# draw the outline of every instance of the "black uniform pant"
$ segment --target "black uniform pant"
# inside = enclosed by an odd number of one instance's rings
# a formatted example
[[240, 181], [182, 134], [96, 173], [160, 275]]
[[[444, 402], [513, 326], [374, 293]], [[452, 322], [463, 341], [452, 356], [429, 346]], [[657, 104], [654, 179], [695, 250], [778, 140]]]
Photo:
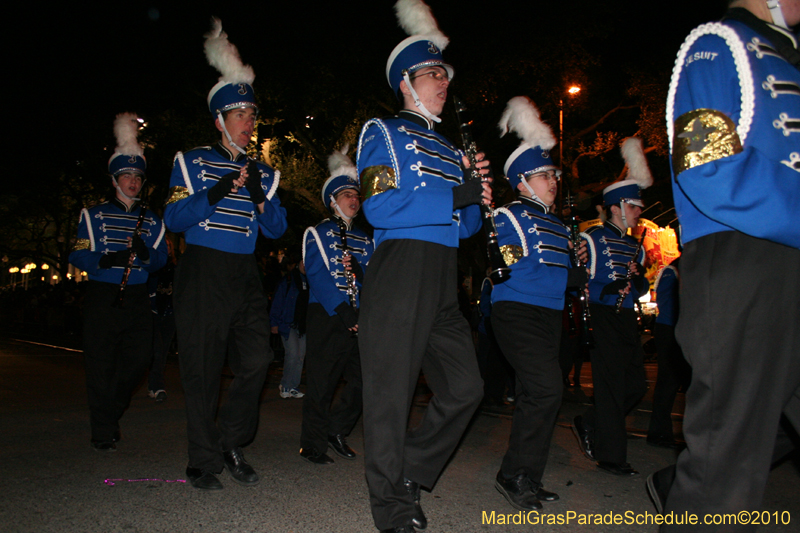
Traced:
[[148, 381], [148, 389], [154, 392], [165, 389], [165, 382], [164, 373], [168, 352], [174, 336], [176, 327], [174, 314], [170, 313], [169, 315], [163, 316], [156, 314], [152, 314], [153, 320], [153, 329], [152, 360], [150, 366], [150, 371]]
[[[345, 326], [339, 315], [329, 316], [321, 304], [313, 303], [308, 306], [307, 323], [307, 347], [305, 360], [307, 391], [303, 401], [303, 414], [301, 438], [301, 446], [305, 449], [313, 448], [320, 452], [325, 452], [328, 446], [328, 435], [348, 435], [360, 416], [362, 403], [362, 388], [361, 367], [358, 349], [358, 340]], [[332, 400], [338, 384], [342, 377], [347, 382], [332, 409]]]
[[149, 298], [145, 284], [130, 285], [126, 288], [122, 308], [113, 307], [119, 292], [119, 285], [90, 280], [84, 300], [84, 322], [83, 331], [86, 378], [92, 440], [110, 441], [119, 430], [119, 421], [130, 402], [131, 396], [143, 377], [149, 363], [152, 334], [152, 322]]
[[[174, 300], [174, 308], [178, 337], [180, 372], [186, 400], [189, 466], [219, 472], [223, 466], [221, 451], [247, 444], [254, 437], [257, 425], [259, 401], [270, 359], [268, 306], [258, 274], [255, 258], [248, 254], [234, 254], [190, 244], [176, 269]], [[216, 422], [222, 371], [227, 353], [229, 366], [235, 377], [229, 388], [226, 401], [219, 410], [219, 422]]]
[[[453, 452], [482, 397], [482, 387], [469, 325], [459, 310], [457, 300], [457, 249], [417, 240], [388, 240], [379, 245], [370, 261], [363, 287], [359, 325], [359, 342], [364, 382], [365, 466], [374, 521], [379, 530], [407, 524], [415, 512], [412, 497], [404, 490], [403, 479], [408, 478], [427, 488], [432, 487]], [[407, 432], [408, 417], [420, 371], [424, 373], [428, 386], [433, 393], [419, 426]]]
[[658, 357], [657, 361], [658, 369], [657, 378], [653, 396], [653, 405], [648, 432], [648, 439], [652, 439], [670, 441], [674, 440], [673, 427], [671, 412], [678, 391], [681, 385], [688, 385], [691, 371], [684, 359], [680, 348], [675, 337], [675, 326], [655, 323], [655, 344]]
[[[687, 392], [683, 429], [687, 447], [678, 458], [676, 477], [666, 502], [666, 511], [704, 513], [736, 513], [743, 510], [758, 510], [761, 504], [773, 454], [781, 414], [786, 413], [789, 420], [798, 420], [796, 411], [786, 412], [799, 404], [796, 400], [800, 379], [800, 251], [736, 232], [723, 232], [692, 240], [685, 248], [681, 262], [681, 312], [676, 329], [677, 338], [692, 369], [692, 383]], [[750, 526], [725, 530], [755, 530]]]
[[501, 348], [516, 372], [517, 380], [516, 399], [508, 450], [503, 459], [501, 469], [507, 479], [524, 472], [539, 488], [547, 460], [552, 436], [562, 398], [562, 382], [559, 361], [559, 348], [562, 325], [562, 311], [517, 302], [501, 301], [493, 305], [492, 323]]
[[594, 390], [594, 405], [584, 415], [584, 424], [593, 436], [595, 444], [595, 457], [597, 461], [622, 464], [627, 462], [627, 446], [626, 415], [639, 403], [646, 391], [645, 373], [643, 363], [643, 357], [634, 309], [623, 308], [617, 315], [613, 306], [591, 304], [590, 309], [596, 347], [591, 364]]

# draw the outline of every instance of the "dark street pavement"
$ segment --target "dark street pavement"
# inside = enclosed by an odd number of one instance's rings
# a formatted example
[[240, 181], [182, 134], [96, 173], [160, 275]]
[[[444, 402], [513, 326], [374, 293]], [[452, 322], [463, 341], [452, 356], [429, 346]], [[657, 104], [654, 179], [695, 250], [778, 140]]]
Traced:
[[[272, 369], [263, 394], [258, 435], [244, 453], [262, 477], [259, 486], [248, 488], [235, 484], [226, 472], [221, 475], [225, 490], [206, 494], [184, 483], [186, 460], [184, 402], [175, 358], [167, 363], [167, 402], [155, 404], [142, 384], [121, 422], [122, 438], [116, 453], [102, 454], [90, 448], [82, 354], [0, 338], [0, 459], [4, 467], [0, 476], [0, 532], [309, 532], [373, 532], [361, 457], [349, 462], [334, 455], [335, 465], [322, 467], [303, 462], [298, 455], [302, 400], [279, 398], [277, 388], [279, 371]], [[654, 525], [581, 526], [577, 525], [485, 525], [482, 518], [516, 513], [492, 486], [510, 430], [510, 407], [478, 413], [461, 445], [432, 493], [423, 492], [422, 504], [429, 519], [428, 533], [500, 531], [658, 531]], [[560, 494], [562, 500], [546, 505], [543, 513], [656, 513], [645, 491], [645, 475], [675, 461], [675, 451], [648, 446], [644, 441], [651, 391], [629, 420], [629, 462], [643, 474], [626, 480], [600, 471], [580, 453], [568, 421], [584, 410], [590, 388], [565, 392], [544, 481], [546, 488]], [[791, 525], [762, 527], [762, 531], [797, 531], [800, 520], [800, 485], [797, 467], [790, 460], [771, 472], [763, 510], [791, 513]], [[357, 452], [363, 452], [361, 423], [348, 440]], [[413, 415], [417, 416], [426, 397], [419, 393]], [[583, 382], [589, 383], [590, 368], [585, 364]], [[655, 365], [648, 365], [648, 376], [652, 380]]]

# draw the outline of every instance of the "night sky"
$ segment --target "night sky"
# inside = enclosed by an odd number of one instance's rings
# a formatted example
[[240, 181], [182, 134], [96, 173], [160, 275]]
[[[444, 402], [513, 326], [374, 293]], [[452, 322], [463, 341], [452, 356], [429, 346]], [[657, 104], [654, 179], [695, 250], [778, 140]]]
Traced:
[[[346, 88], [352, 83], [354, 96], [369, 91], [389, 91], [384, 76], [385, 61], [394, 46], [406, 36], [396, 23], [391, 1], [310, 2], [306, 1], [230, 3], [196, 2], [133, 2], [110, 2], [95, 10], [66, 3], [53, 8], [29, 7], [19, 18], [7, 20], [11, 60], [6, 75], [11, 121], [7, 123], [14, 151], [22, 153], [12, 165], [12, 174], [23, 179], [9, 182], [11, 187], [27, 182], [43, 171], [51, 171], [113, 143], [111, 128], [115, 114], [129, 109], [145, 117], [168, 110], [204, 109], [206, 94], [219, 76], [203, 56], [203, 34], [208, 31], [212, 14], [221, 18], [226, 32], [256, 73], [255, 89], [298, 95], [293, 108], [303, 108], [304, 85], [312, 85], [320, 64], [336, 75], [331, 82]], [[498, 63], [512, 51], [579, 44], [600, 59], [591, 72], [595, 92], [586, 94], [586, 118], [607, 103], [592, 103], [592, 96], [621, 82], [618, 74], [631, 64], [669, 73], [680, 43], [693, 26], [721, 17], [724, 1], [631, 2], [619, 0], [566, 2], [506, 0], [478, 1], [430, 0], [429, 4], [451, 43], [444, 56], [457, 70], [451, 93], [468, 94], [471, 76], [492, 76], [493, 57]]]

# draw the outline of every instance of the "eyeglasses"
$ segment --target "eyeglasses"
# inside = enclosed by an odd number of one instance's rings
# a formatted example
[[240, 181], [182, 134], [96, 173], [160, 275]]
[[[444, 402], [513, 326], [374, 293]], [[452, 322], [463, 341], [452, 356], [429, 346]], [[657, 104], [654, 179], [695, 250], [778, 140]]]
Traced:
[[530, 177], [538, 179], [547, 180], [547, 181], [552, 180], [556, 182], [559, 182], [561, 178], [553, 171], [549, 171], [545, 172], [540, 172], [533, 175]]
[[344, 191], [338, 194], [337, 196], [337, 200], [341, 198], [349, 200], [356, 199], [360, 199], [360, 195], [356, 192]]
[[410, 78], [411, 80], [427, 76], [431, 78], [437, 82], [441, 82], [446, 80], [449, 81], [449, 77], [446, 72], [442, 72], [441, 70], [433, 70], [418, 74]]

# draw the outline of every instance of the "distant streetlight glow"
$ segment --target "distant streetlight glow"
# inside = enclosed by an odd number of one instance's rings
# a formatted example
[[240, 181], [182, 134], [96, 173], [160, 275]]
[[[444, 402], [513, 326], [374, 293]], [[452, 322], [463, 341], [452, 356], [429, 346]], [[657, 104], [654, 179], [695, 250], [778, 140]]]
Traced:
[[[559, 99], [559, 163], [563, 173], [564, 167], [563, 159], [564, 129], [563, 121], [564, 115], [564, 108], [563, 99]], [[581, 87], [577, 85], [571, 85], [567, 90], [568, 95], [573, 96], [577, 95], [581, 91]], [[559, 206], [563, 205], [562, 200], [562, 188], [559, 186], [558, 193], [558, 204]], [[566, 175], [563, 176], [566, 180]]]
[[[562, 168], [563, 172], [563, 148], [564, 128], [563, 124], [564, 108], [563, 99], [559, 99], [559, 164]], [[572, 96], [577, 95], [581, 91], [581, 87], [577, 85], [572, 85], [567, 89], [567, 93]]]

